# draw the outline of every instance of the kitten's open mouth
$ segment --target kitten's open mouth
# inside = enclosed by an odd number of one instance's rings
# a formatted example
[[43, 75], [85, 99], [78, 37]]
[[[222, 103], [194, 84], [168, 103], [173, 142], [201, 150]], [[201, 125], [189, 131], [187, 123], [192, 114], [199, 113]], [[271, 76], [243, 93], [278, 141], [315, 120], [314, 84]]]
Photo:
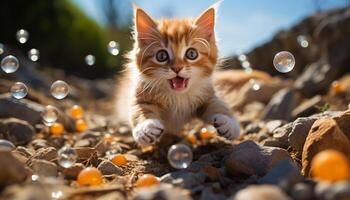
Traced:
[[176, 91], [181, 91], [187, 88], [188, 81], [189, 79], [178, 76], [174, 77], [176, 78], [169, 79], [169, 82], [172, 89]]

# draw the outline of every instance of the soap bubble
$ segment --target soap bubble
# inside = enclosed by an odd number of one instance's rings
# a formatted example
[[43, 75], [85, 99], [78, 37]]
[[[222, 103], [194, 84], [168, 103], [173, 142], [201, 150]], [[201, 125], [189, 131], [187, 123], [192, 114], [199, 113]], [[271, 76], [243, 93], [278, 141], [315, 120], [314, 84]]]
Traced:
[[30, 50], [29, 49], [28, 55], [29, 59], [35, 62], [36, 61], [38, 61], [40, 54], [39, 50], [38, 50], [34, 48]]
[[108, 49], [109, 53], [115, 56], [119, 54], [119, 45], [118, 43], [114, 41], [110, 41], [108, 44]]
[[193, 157], [192, 150], [187, 146], [183, 144], [175, 144], [177, 145], [172, 145], [169, 150], [167, 155], [169, 163], [171, 164], [171, 166], [177, 169], [183, 169], [188, 167], [192, 161]]
[[291, 71], [294, 68], [295, 64], [295, 59], [293, 55], [290, 52], [286, 51], [282, 51], [278, 53], [277, 53], [274, 58], [273, 61], [274, 67], [275, 65], [276, 70], [282, 73], [286, 73]]
[[59, 80], [55, 81], [51, 86], [51, 89], [50, 89], [52, 96], [56, 98], [57, 99], [62, 99], [66, 97], [68, 95], [69, 91], [69, 85], [65, 82], [61, 80]]
[[247, 56], [244, 54], [240, 54], [238, 57], [239, 61], [243, 62], [247, 60]]
[[297, 41], [301, 47], [306, 48], [309, 46], [309, 43], [306, 36], [302, 35], [300, 35], [297, 37]]
[[19, 63], [18, 59], [15, 56], [9, 55], [5, 57], [4, 57], [1, 62], [1, 66], [2, 70], [6, 73], [12, 73], [16, 71], [19, 67]]
[[12, 96], [13, 97], [17, 99], [21, 99], [25, 97], [26, 96], [28, 91], [27, 87], [24, 83], [20, 82], [15, 82], [17, 83], [13, 84], [10, 90], [10, 92]]
[[5, 47], [1, 42], [0, 44], [0, 55], [4, 53], [5, 49]]
[[21, 29], [16, 32], [16, 37], [18, 41], [22, 44], [26, 43], [29, 37], [29, 35], [28, 31], [24, 30], [25, 29]]
[[[59, 116], [58, 110], [57, 108], [51, 105], [47, 105], [41, 115], [42, 115], [43, 121], [45, 123], [52, 124], [58, 119], [58, 114]], [[46, 125], [48, 124], [44, 124]]]
[[251, 68], [251, 65], [249, 61], [243, 61], [241, 64], [243, 68]]
[[91, 66], [95, 64], [95, 60], [97, 60], [94, 58], [96, 57], [90, 54], [85, 57], [85, 61], [87, 65]]
[[16, 148], [14, 144], [11, 142], [7, 140], [1, 139], [0, 140], [0, 150], [9, 151], [11, 151], [15, 149]]
[[258, 82], [254, 79], [250, 79], [249, 82], [251, 84], [251, 88], [255, 91], [261, 90], [260, 89], [261, 87], [259, 83], [256, 83]]
[[67, 168], [71, 167], [72, 166], [76, 163], [77, 159], [77, 153], [74, 148], [73, 148], [69, 146], [63, 146], [58, 152], [58, 162], [62, 167]]

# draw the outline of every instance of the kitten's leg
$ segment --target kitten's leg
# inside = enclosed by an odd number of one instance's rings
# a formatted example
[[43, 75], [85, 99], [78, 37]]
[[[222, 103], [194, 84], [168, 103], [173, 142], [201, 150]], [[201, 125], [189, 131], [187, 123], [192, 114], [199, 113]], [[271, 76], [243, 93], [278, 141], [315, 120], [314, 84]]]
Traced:
[[132, 132], [134, 140], [141, 146], [147, 146], [156, 142], [160, 139], [164, 131], [164, 126], [161, 121], [159, 108], [155, 105], [149, 104], [138, 104], [132, 107], [131, 119], [131, 123], [133, 128]]
[[224, 103], [216, 97], [213, 97], [209, 103], [202, 108], [202, 112], [200, 113], [200, 117], [207, 123], [212, 124], [217, 130], [218, 134], [228, 139], [235, 139], [239, 136], [240, 132], [240, 126], [238, 122], [230, 113], [230, 111]]

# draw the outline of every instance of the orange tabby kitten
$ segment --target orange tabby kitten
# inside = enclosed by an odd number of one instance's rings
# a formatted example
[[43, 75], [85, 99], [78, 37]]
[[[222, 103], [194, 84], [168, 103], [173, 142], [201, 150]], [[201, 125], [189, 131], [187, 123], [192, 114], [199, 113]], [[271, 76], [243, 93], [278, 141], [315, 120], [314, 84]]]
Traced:
[[240, 131], [238, 122], [231, 116], [230, 111], [221, 100], [216, 97], [211, 78], [218, 60], [218, 53], [214, 29], [216, 10], [215, 6], [208, 9], [196, 19], [162, 19], [155, 21], [140, 8], [135, 8], [135, 20], [134, 49], [126, 55], [130, 61], [126, 66], [126, 70], [122, 80], [117, 103], [119, 118], [124, 118], [126, 113], [132, 127], [133, 137], [138, 144], [145, 146], [157, 142], [164, 133], [178, 133], [185, 123], [196, 117], [215, 126], [219, 134], [229, 139], [237, 138]]

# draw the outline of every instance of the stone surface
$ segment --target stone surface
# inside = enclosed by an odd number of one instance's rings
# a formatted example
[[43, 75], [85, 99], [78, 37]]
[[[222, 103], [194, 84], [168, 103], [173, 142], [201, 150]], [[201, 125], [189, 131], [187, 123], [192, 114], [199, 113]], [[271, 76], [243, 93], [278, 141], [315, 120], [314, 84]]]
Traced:
[[63, 170], [63, 175], [64, 173], [65, 178], [69, 179], [76, 180], [77, 176], [79, 175], [80, 171], [84, 169], [84, 165], [80, 163], [77, 163], [72, 166]]
[[300, 153], [302, 152], [304, 145], [306, 139], [313, 124], [317, 119], [318, 118], [308, 117], [306, 118], [299, 118], [292, 123], [292, 125], [293, 127], [288, 136], [288, 141], [291, 146]]
[[31, 160], [30, 166], [36, 174], [40, 176], [51, 177], [56, 177], [58, 172], [57, 165], [54, 163], [46, 160], [42, 160], [35, 159]]
[[103, 175], [113, 175], [111, 174], [120, 175], [122, 173], [122, 169], [119, 167], [115, 165], [110, 161], [106, 160], [103, 161], [99, 164], [97, 168], [101, 171]]
[[350, 110], [348, 110], [346, 111], [341, 114], [337, 116], [334, 116], [333, 118], [336, 122], [339, 127], [348, 138], [350, 141]]
[[249, 186], [246, 188], [239, 191], [235, 196], [230, 199], [234, 200], [291, 200], [281, 189], [275, 186], [269, 185], [261, 185], [259, 186]]
[[31, 140], [31, 144], [35, 150], [37, 150], [41, 148], [45, 148], [49, 147], [48, 141], [44, 139], [36, 139], [32, 141]]
[[166, 183], [170, 183], [176, 186], [178, 186], [190, 189], [191, 188], [193, 188], [203, 183], [205, 180], [207, 176], [204, 172], [198, 172], [196, 173], [188, 172], [184, 170], [179, 170], [181, 171], [177, 171], [173, 172], [163, 175], [160, 179], [161, 182]]
[[233, 147], [232, 152], [227, 157], [225, 161], [226, 168], [230, 173], [234, 175], [238, 174], [249, 175], [254, 175], [263, 176], [273, 168], [279, 161], [287, 159], [287, 160], [291, 160], [289, 153], [285, 150], [280, 148], [272, 147], [267, 147], [261, 146], [252, 141], [245, 141]]
[[322, 101], [322, 96], [318, 95], [317, 95], [313, 97], [312, 98], [305, 101], [294, 109], [292, 112], [292, 116], [293, 118], [306, 117], [316, 113], [320, 110], [319, 109], [318, 107], [322, 106], [324, 103], [323, 99]]
[[289, 121], [291, 118], [291, 113], [293, 109], [294, 109], [296, 105], [295, 94], [293, 90], [289, 89], [286, 88], [281, 90], [275, 94], [274, 95], [267, 106], [266, 107], [262, 115], [262, 118], [266, 120], [271, 119], [275, 119]]
[[42, 148], [36, 151], [36, 152], [33, 157], [33, 159], [38, 159], [43, 160], [52, 161], [56, 159], [58, 154], [57, 155], [57, 150], [53, 147], [50, 147], [46, 148]]
[[5, 139], [10, 141], [16, 145], [22, 145], [26, 144], [31, 141], [32, 138], [35, 132], [33, 127], [27, 122], [19, 119], [13, 118], [10, 118], [6, 119], [0, 120], [0, 138]]
[[10, 152], [6, 151], [0, 151], [0, 187], [6, 186], [7, 185], [16, 183], [20, 183], [26, 179], [27, 175], [27, 171], [25, 168], [24, 164], [23, 164], [12, 156]]
[[0, 140], [0, 150], [11, 151], [15, 149], [16, 148], [14, 144], [11, 142], [7, 140], [1, 139]]
[[295, 184], [290, 193], [293, 199], [298, 200], [310, 200], [315, 199], [314, 191], [313, 190], [313, 186], [309, 184], [303, 183], [299, 183]]
[[349, 157], [350, 147], [350, 142], [344, 133], [340, 129], [335, 120], [328, 118], [322, 118], [324, 119], [319, 119], [315, 121], [308, 135], [303, 149], [302, 158], [302, 171], [304, 175], [309, 176], [310, 174], [310, 165], [313, 157], [319, 152], [323, 150], [330, 149], [334, 149], [342, 152]]
[[189, 194], [189, 191], [184, 190], [179, 188], [173, 187], [170, 185], [166, 184], [162, 184], [158, 186], [149, 187], [145, 188], [141, 188], [137, 190], [133, 198], [131, 199], [136, 200], [190, 200], [192, 199]]

